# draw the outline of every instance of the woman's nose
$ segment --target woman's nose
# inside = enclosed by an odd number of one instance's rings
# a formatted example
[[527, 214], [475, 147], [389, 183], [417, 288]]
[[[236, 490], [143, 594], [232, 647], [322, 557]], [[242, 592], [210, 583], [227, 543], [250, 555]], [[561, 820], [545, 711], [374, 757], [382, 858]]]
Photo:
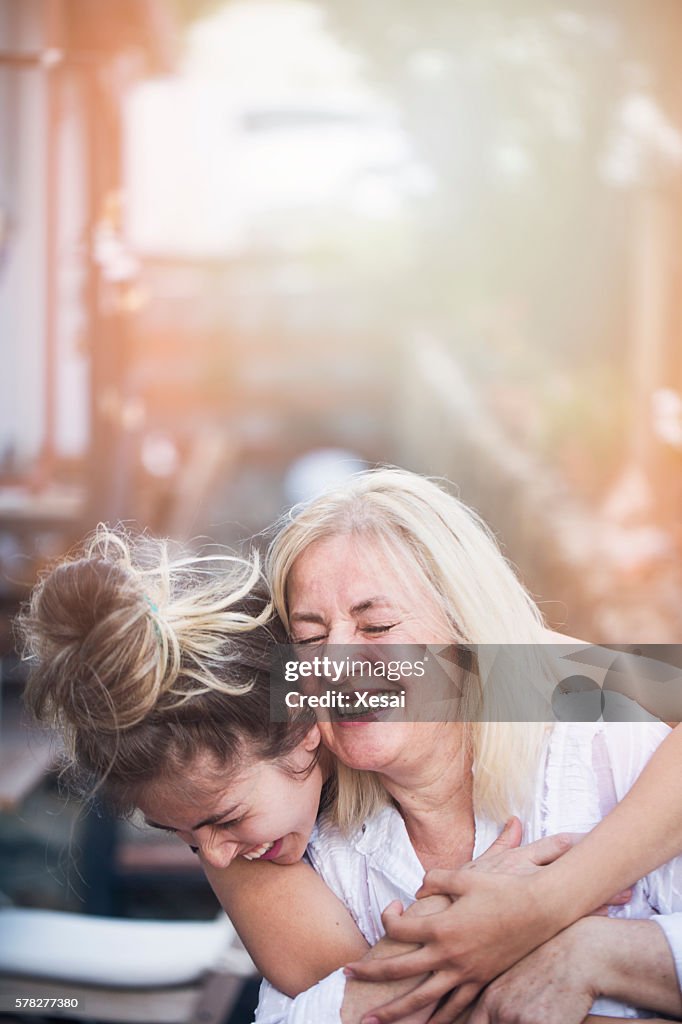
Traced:
[[352, 622], [347, 622], [343, 620], [332, 624], [329, 628], [326, 645], [345, 645], [352, 644], [357, 641], [355, 633], [355, 624]]
[[239, 844], [222, 836], [216, 834], [207, 836], [197, 836], [197, 842], [201, 858], [210, 866], [216, 869], [222, 869], [227, 867], [237, 855], [239, 850]]

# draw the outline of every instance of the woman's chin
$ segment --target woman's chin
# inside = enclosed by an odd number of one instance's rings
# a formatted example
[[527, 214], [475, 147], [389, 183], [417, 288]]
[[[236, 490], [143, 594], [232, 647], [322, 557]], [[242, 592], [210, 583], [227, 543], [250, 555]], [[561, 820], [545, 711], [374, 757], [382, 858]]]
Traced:
[[395, 723], [390, 724], [381, 722], [373, 723], [366, 722], [351, 725], [343, 724], [334, 724], [328, 745], [334, 754], [347, 766], [359, 770], [380, 771], [393, 761], [397, 751], [401, 750], [401, 726]]

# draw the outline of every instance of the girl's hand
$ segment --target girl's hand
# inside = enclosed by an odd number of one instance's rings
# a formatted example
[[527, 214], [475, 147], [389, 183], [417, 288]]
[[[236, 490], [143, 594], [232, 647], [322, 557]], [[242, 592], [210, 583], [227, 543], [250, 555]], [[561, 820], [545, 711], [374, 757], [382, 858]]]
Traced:
[[[452, 993], [431, 1019], [430, 1024], [449, 1024], [479, 993], [483, 986], [552, 935], [557, 928], [533, 882], [533, 876], [543, 865], [551, 863], [572, 847], [582, 837], [563, 834], [543, 839], [520, 849], [521, 827], [518, 819], [512, 819], [496, 842], [477, 860], [455, 871], [430, 871], [417, 895], [421, 898], [436, 894], [445, 894], [456, 900], [448, 909], [428, 917], [413, 918], [403, 914], [399, 903], [392, 903], [384, 912], [382, 919], [387, 935], [399, 941], [421, 944], [419, 950], [372, 963], [351, 963], [348, 969], [357, 979], [370, 981], [399, 979], [436, 971], [407, 995], [378, 1008], [370, 1015], [381, 1024], [388, 1024]], [[627, 902], [630, 894], [621, 894], [613, 902]]]

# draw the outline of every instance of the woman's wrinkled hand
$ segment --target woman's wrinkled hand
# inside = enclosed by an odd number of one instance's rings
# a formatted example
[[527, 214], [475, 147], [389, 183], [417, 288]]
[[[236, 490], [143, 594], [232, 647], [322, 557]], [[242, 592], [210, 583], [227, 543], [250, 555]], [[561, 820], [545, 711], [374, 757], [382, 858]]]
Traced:
[[581, 1024], [600, 993], [598, 986], [600, 970], [599, 949], [595, 944], [584, 940], [583, 922], [578, 922], [535, 950], [492, 982], [483, 993], [468, 1019], [468, 1024]]

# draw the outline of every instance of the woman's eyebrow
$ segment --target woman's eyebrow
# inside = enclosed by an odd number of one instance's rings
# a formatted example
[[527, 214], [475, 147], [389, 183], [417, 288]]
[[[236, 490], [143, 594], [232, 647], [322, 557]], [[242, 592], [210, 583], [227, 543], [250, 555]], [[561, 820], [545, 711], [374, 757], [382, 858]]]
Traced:
[[[380, 606], [393, 608], [395, 606], [389, 597], [382, 595], [376, 595], [363, 600], [351, 606], [350, 610], [351, 614], [360, 614], [372, 608]], [[303, 611], [304, 612], [293, 612], [290, 616], [290, 622], [305, 622], [317, 624], [324, 624], [324, 620], [322, 616], [316, 613]]]
[[290, 621], [307, 622], [318, 624], [322, 624], [323, 622], [322, 616], [311, 612], [295, 612], [290, 615]]
[[350, 610], [352, 614], [360, 614], [372, 608], [379, 606], [394, 607], [393, 603], [386, 595], [376, 595], [359, 602], [352, 606]]

